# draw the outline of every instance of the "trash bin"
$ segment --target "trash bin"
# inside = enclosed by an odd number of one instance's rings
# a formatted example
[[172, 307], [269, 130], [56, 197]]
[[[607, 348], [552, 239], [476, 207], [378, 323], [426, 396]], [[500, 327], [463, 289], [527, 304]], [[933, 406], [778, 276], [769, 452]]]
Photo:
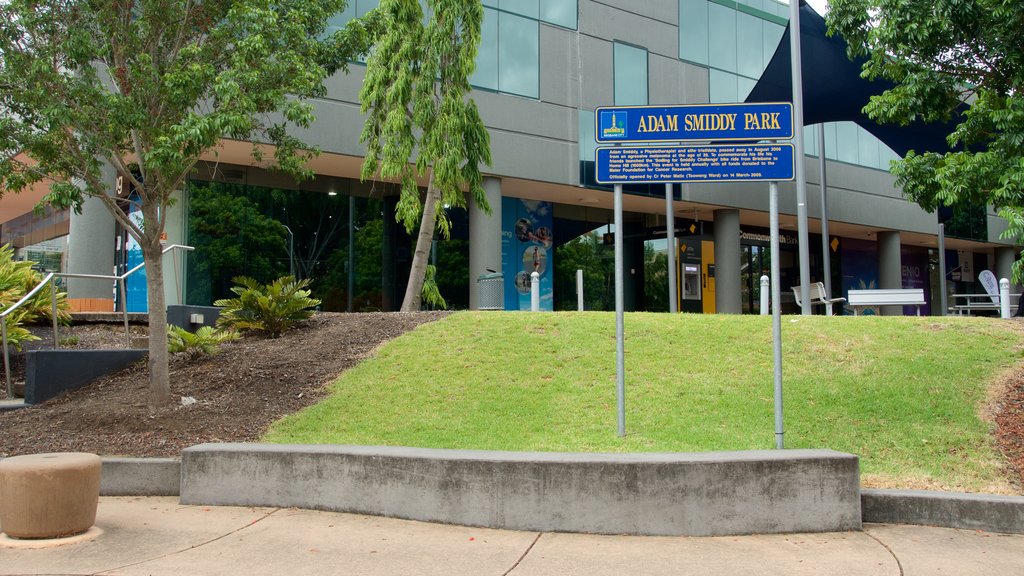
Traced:
[[479, 310], [504, 310], [503, 274], [499, 272], [489, 272], [478, 277], [477, 282], [478, 289], [477, 294], [477, 302]]

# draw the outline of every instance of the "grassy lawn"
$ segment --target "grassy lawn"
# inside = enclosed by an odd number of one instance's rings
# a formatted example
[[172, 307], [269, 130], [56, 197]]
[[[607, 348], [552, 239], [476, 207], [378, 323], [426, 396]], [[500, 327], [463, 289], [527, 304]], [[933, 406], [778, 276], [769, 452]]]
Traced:
[[[626, 314], [626, 438], [616, 437], [614, 314], [593, 312], [545, 314], [509, 313], [461, 313], [421, 327], [383, 346], [375, 357], [350, 370], [332, 385], [329, 399], [276, 423], [265, 438], [270, 442], [387, 445], [505, 450], [580, 451], [710, 451], [773, 448], [774, 444], [771, 324], [768, 316]], [[988, 319], [783, 316], [783, 375], [787, 448], [828, 448], [860, 455], [865, 485], [1011, 492], [989, 434], [992, 424], [983, 418], [986, 396], [999, 374], [1021, 361], [1024, 337], [1020, 323]]]

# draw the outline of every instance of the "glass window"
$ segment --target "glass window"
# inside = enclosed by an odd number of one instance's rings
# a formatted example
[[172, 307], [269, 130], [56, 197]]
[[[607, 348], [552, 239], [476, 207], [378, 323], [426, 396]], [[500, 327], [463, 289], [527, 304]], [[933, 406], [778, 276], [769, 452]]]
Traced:
[[763, 33], [763, 64], [762, 71], [768, 66], [783, 36], [785, 29], [784, 27], [774, 23], [762, 19]]
[[724, 70], [732, 72], [736, 72], [736, 10], [712, 3], [709, 6], [709, 30], [715, 32], [710, 36], [709, 53], [709, 65]]
[[326, 31], [329, 34], [344, 28], [347, 23], [355, 17], [356, 3], [354, 0], [349, 2], [345, 9], [328, 19]]
[[818, 124], [813, 125], [804, 126], [804, 137], [805, 155], [818, 156]]
[[481, 33], [481, 39], [477, 54], [476, 68], [470, 82], [476, 86], [493, 90], [498, 90], [498, 72], [499, 68], [498, 57], [498, 11], [485, 7]]
[[498, 7], [503, 10], [536, 19], [539, 17], [538, 0], [499, 0]]
[[736, 70], [738, 74], [752, 78], [758, 78], [763, 70], [764, 62], [763, 54], [764, 50], [762, 19], [740, 12], [736, 13], [737, 63]]
[[701, 64], [708, 64], [709, 29], [708, 24], [708, 0], [680, 0], [679, 10], [680, 14], [680, 24], [679, 28], [680, 40], [680, 58], [686, 60]]
[[736, 102], [744, 102], [757, 83], [757, 81], [746, 77], [739, 76], [737, 79], [737, 97]]
[[836, 123], [825, 123], [825, 148], [826, 158], [836, 160], [838, 159], [837, 146], [837, 128]]
[[595, 112], [581, 109], [578, 110], [579, 128], [579, 152], [581, 161], [594, 161], [596, 153], [597, 146], [595, 134]]
[[881, 169], [888, 171], [892, 160], [898, 160], [902, 158], [884, 143], [880, 143], [879, 149], [880, 165]]
[[738, 99], [737, 76], [733, 74], [714, 69], [709, 70], [710, 98], [710, 103], [735, 103]]
[[498, 0], [483, 0], [482, 4], [485, 6], [497, 8], [498, 6]]
[[858, 126], [852, 122], [844, 121], [836, 124], [837, 136], [838, 160], [849, 163], [857, 164], [859, 160], [859, 149]]
[[645, 49], [639, 48], [616, 42], [614, 46], [614, 97], [615, 105], [648, 105], [648, 54]]
[[867, 167], [876, 168], [880, 168], [879, 157], [879, 140], [872, 134], [868, 132], [858, 125], [857, 125], [859, 145], [859, 163]]
[[571, 29], [577, 29], [577, 0], [544, 0], [540, 5], [540, 17], [543, 21], [563, 27]]
[[500, 13], [498, 21], [498, 90], [534, 98], [539, 98], [539, 25], [537, 21], [506, 13]]

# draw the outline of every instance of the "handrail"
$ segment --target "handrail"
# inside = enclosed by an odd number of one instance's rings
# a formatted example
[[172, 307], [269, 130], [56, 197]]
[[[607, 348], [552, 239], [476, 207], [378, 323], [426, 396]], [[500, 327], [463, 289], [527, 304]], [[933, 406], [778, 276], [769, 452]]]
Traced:
[[[130, 347], [131, 343], [126, 298], [125, 279], [146, 266], [144, 261], [121, 275], [104, 275], [77, 273], [50, 273], [34, 288], [16, 303], [0, 313], [0, 335], [2, 339], [5, 376], [8, 397], [12, 397], [12, 386], [10, 377], [9, 358], [7, 339], [6, 316], [30, 299], [49, 282], [51, 286], [54, 349], [58, 348], [56, 283], [52, 280], [57, 277], [63, 278], [106, 279], [118, 281], [121, 297], [122, 310], [125, 333], [126, 347]], [[185, 245], [173, 244], [163, 248], [160, 255], [164, 255], [174, 250], [195, 251], [194, 247]], [[179, 302], [183, 301], [177, 263], [176, 252], [174, 270], [178, 293]]]

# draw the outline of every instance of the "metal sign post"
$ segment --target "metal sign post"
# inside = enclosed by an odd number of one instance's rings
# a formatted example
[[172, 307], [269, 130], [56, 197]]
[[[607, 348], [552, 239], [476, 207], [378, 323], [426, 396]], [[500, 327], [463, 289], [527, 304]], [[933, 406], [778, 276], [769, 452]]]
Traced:
[[774, 408], [776, 449], [783, 449], [784, 445], [782, 371], [781, 328], [781, 296], [779, 255], [780, 249], [779, 217], [778, 198], [779, 194], [777, 182], [771, 182], [769, 186], [770, 190], [770, 229], [772, 312], [774, 384]]
[[625, 387], [624, 354], [624, 297], [622, 204], [622, 185], [617, 183], [614, 187], [614, 221], [615, 225], [614, 246], [615, 301], [616, 335], [616, 367], [617, 375], [616, 379], [618, 426], [618, 436], [623, 438], [626, 434], [625, 419]]
[[[793, 180], [794, 154], [801, 151], [786, 143], [751, 144], [763, 140], [787, 140], [794, 136], [793, 112], [790, 103], [710, 104], [678, 106], [600, 107], [595, 112], [595, 138], [598, 143], [613, 144], [596, 150], [596, 182], [614, 185], [614, 255], [616, 327], [616, 372], [618, 436], [625, 437], [624, 296], [622, 205], [623, 184], [666, 183], [667, 240], [669, 250], [674, 250], [674, 239], [671, 183], [683, 182], [770, 181], [772, 193], [772, 271], [776, 357], [776, 431], [778, 448], [782, 446], [781, 385], [781, 332], [779, 271], [778, 194], [777, 180]], [[726, 145], [682, 146], [621, 145], [634, 142], [645, 143], [657, 141], [731, 141], [745, 141]]]

